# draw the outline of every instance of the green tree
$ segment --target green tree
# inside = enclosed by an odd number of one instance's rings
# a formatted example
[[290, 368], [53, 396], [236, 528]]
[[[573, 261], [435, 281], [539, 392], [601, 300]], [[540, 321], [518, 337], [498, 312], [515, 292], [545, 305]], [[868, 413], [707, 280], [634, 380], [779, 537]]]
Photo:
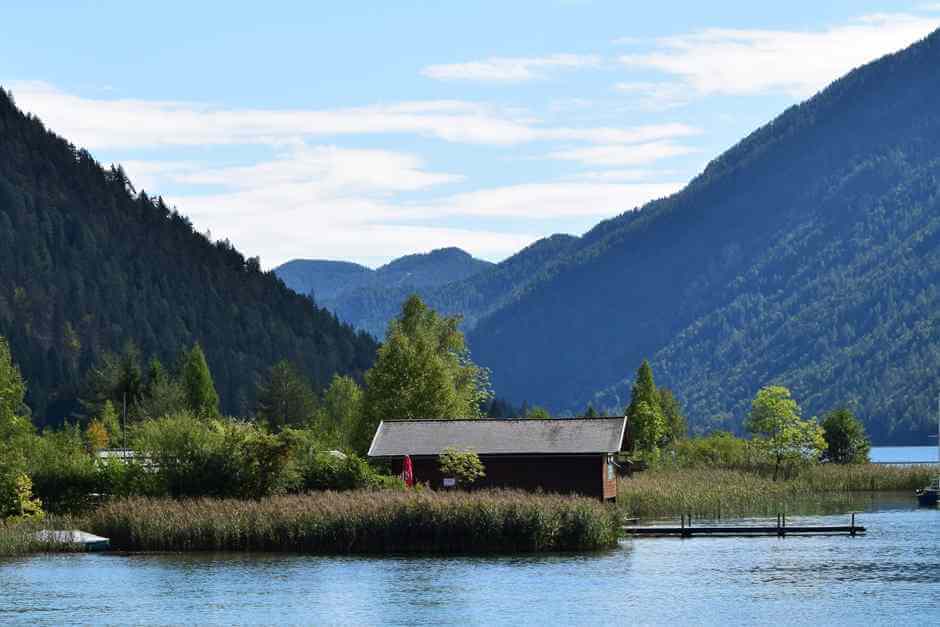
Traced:
[[123, 407], [124, 402], [130, 408], [140, 402], [144, 392], [143, 377], [140, 363], [141, 359], [140, 352], [136, 345], [130, 341], [126, 343], [121, 354], [105, 353], [86, 375], [85, 388], [81, 401], [83, 408], [92, 416], [100, 415], [104, 404], [109, 401], [117, 407]]
[[634, 449], [647, 452], [656, 450], [666, 439], [668, 432], [668, 426], [660, 404], [660, 395], [655, 385], [653, 373], [648, 361], [644, 360], [638, 369], [632, 390], [631, 401], [625, 412], [628, 419], [628, 427], [632, 436]]
[[863, 425], [848, 408], [840, 408], [829, 412], [825, 415], [822, 424], [826, 445], [824, 457], [832, 462], [840, 464], [863, 463], [868, 462], [868, 456], [871, 445]]
[[687, 425], [687, 421], [682, 411], [681, 405], [669, 388], [658, 388], [658, 395], [659, 404], [667, 425], [666, 434], [666, 440], [669, 442], [676, 442], [686, 438], [688, 429]]
[[219, 415], [219, 398], [204, 354], [198, 342], [184, 356], [181, 371], [181, 382], [185, 400], [189, 409], [198, 415], [213, 417]]
[[533, 406], [526, 411], [525, 418], [532, 419], [551, 419], [552, 417], [550, 412], [546, 408], [539, 406]]
[[633, 426], [634, 448], [639, 451], [650, 452], [656, 451], [668, 433], [668, 425], [658, 405], [648, 403], [641, 400], [634, 410]]
[[359, 385], [349, 376], [334, 375], [330, 385], [324, 394], [322, 406], [319, 412], [321, 418], [318, 422], [319, 430], [326, 435], [328, 440], [335, 443], [343, 449], [351, 446], [352, 437], [358, 428], [362, 419], [363, 405], [363, 392]]
[[768, 386], [760, 389], [752, 403], [751, 412], [746, 424], [748, 431], [752, 434], [755, 443], [772, 461], [774, 465], [773, 479], [776, 481], [782, 468], [786, 469], [788, 475], [791, 468], [797, 464], [817, 461], [825, 445], [822, 428], [813, 420], [804, 420], [800, 418], [801, 410], [788, 389], [781, 386]]
[[108, 445], [112, 447], [119, 447], [123, 446], [123, 430], [121, 424], [121, 419], [111, 401], [106, 401], [97, 419], [105, 429], [109, 436]]
[[158, 359], [152, 358], [148, 367], [147, 381], [142, 399], [138, 403], [135, 408], [135, 414], [142, 419], [154, 419], [181, 412], [187, 408], [186, 395], [180, 381], [169, 372]]
[[26, 449], [33, 434], [33, 427], [25, 414], [23, 401], [26, 393], [26, 386], [18, 368], [14, 362], [6, 339], [0, 336], [0, 520], [11, 517], [40, 517], [43, 513], [37, 501], [32, 498], [32, 483], [26, 472]]
[[598, 417], [598, 413], [593, 406], [593, 404], [589, 403], [584, 413], [584, 418], [594, 418]]
[[456, 479], [457, 484], [462, 487], [468, 487], [485, 476], [485, 469], [478, 455], [472, 451], [462, 451], [449, 447], [443, 450], [439, 456], [439, 465], [442, 475]]
[[256, 416], [276, 432], [287, 426], [293, 427], [311, 424], [316, 419], [317, 399], [311, 387], [289, 362], [282, 360], [270, 368], [262, 381], [258, 384]]
[[401, 315], [390, 323], [385, 341], [379, 350], [375, 365], [365, 374], [364, 415], [354, 438], [355, 447], [361, 454], [367, 450], [378, 423], [383, 419], [456, 418], [481, 418], [481, 409], [491, 396], [488, 372], [471, 361], [464, 337], [458, 328], [459, 317], [442, 317], [428, 307], [416, 296], [411, 296], [404, 304]]

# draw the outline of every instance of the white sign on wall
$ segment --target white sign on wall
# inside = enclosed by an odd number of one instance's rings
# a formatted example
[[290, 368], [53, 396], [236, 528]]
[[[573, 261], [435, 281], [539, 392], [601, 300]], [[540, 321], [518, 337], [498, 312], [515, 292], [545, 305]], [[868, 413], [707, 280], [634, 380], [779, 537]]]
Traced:
[[443, 486], [446, 488], [451, 487], [455, 487], [456, 485], [456, 478], [446, 477], [443, 480]]

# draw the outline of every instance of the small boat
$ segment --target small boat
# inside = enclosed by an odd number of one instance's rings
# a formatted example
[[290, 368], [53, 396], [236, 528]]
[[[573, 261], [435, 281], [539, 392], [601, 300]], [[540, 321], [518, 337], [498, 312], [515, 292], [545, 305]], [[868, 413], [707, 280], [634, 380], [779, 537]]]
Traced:
[[920, 506], [929, 507], [936, 506], [938, 502], [938, 495], [940, 495], [940, 476], [931, 485], [915, 491]]

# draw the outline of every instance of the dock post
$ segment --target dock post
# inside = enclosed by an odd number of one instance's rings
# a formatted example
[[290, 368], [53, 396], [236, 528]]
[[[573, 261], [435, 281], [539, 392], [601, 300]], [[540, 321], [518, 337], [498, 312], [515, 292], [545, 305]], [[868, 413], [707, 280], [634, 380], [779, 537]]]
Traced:
[[855, 512], [851, 512], [851, 526], [850, 533], [852, 537], [856, 536], [855, 519]]

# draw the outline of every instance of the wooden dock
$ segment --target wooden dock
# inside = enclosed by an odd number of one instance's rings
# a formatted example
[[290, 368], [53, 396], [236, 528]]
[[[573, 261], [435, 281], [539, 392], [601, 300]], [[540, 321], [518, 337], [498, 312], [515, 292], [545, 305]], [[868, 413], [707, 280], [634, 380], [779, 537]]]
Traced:
[[852, 536], [861, 535], [866, 532], [866, 528], [855, 524], [855, 516], [853, 512], [850, 525], [803, 525], [791, 526], [787, 525], [786, 516], [778, 516], [776, 525], [717, 525], [693, 526], [690, 518], [683, 517], [681, 526], [624, 526], [623, 530], [626, 535], [652, 537], [678, 537], [689, 538], [699, 536], [723, 536], [728, 537], [773, 536], [784, 537], [788, 535], [837, 535], [846, 534]]

